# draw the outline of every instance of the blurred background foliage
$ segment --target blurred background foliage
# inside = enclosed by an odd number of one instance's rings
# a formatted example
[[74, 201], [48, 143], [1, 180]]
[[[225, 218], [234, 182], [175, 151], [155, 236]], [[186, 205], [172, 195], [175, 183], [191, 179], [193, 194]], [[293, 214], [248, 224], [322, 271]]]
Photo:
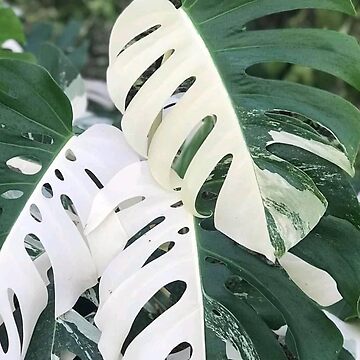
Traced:
[[[45, 40], [52, 41], [62, 49], [82, 72], [84, 76], [93, 78], [104, 79], [108, 61], [107, 57], [108, 41], [111, 28], [119, 13], [132, 1], [129, 0], [8, 0], [9, 5], [17, 7], [25, 24], [27, 34], [29, 51], [34, 52], [38, 44]], [[333, 29], [351, 34], [360, 39], [360, 16], [352, 18], [335, 12], [318, 10], [302, 10], [287, 12], [265, 17], [248, 25], [248, 29], [261, 29], [293, 27], [312, 27]], [[251, 73], [264, 77], [288, 80], [327, 89], [343, 96], [360, 106], [360, 96], [340, 81], [328, 75], [307, 68], [289, 64], [271, 63], [250, 68]], [[357, 1], [354, 5], [359, 9]]]
[[[132, 0], [8, 0], [8, 4], [19, 9], [25, 25], [32, 53], [35, 45], [45, 39], [53, 41], [65, 51], [85, 75], [94, 78], [104, 78], [108, 61], [107, 56], [108, 40], [111, 28], [118, 15]], [[333, 29], [352, 34], [360, 39], [360, 16], [352, 18], [335, 12], [318, 10], [302, 10], [287, 12], [265, 17], [248, 25], [248, 29], [261, 29], [295, 27], [312, 27]], [[360, 97], [340, 82], [335, 80], [331, 77], [307, 68], [286, 64], [273, 63], [254, 67], [251, 72], [258, 75], [273, 78], [290, 80], [331, 90], [354, 101], [360, 107]]]

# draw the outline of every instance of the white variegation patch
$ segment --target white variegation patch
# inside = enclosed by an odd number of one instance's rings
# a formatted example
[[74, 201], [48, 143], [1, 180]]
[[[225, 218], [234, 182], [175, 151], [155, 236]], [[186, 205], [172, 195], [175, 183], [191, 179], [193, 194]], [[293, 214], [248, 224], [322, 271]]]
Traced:
[[262, 193], [264, 204], [276, 223], [276, 230], [282, 239], [286, 249], [287, 250], [294, 246], [310, 232], [317, 224], [319, 219], [325, 214], [327, 203], [325, 199], [321, 200], [311, 189], [300, 190], [290, 184], [282, 177], [278, 174], [256, 168], [257, 179]]
[[268, 142], [268, 146], [274, 143], [279, 143], [291, 145], [301, 148], [319, 156], [335, 164], [352, 176], [355, 174], [355, 170], [349, 161], [346, 155], [341, 151], [330, 145], [311, 139], [306, 139], [294, 134], [292, 134], [282, 131], [270, 131], [269, 135], [270, 134], [273, 140], [273, 141]]
[[326, 307], [334, 304], [343, 299], [337, 288], [337, 285], [334, 279], [326, 272], [311, 265], [300, 258], [289, 252], [279, 259], [280, 265], [284, 268], [291, 278], [304, 292], [308, 296], [322, 306]]
[[349, 351], [354, 358], [356, 360], [360, 359], [360, 320], [358, 319], [353, 321], [349, 323], [339, 320], [336, 316], [326, 311], [324, 311], [327, 316], [334, 322], [341, 332], [344, 338], [344, 348]]

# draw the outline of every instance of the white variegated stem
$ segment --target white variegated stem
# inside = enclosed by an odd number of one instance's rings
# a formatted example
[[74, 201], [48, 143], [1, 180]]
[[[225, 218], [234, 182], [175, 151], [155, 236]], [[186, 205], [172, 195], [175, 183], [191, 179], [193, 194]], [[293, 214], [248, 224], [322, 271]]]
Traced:
[[[135, 319], [142, 307], [163, 287], [175, 281], [182, 281], [186, 283], [186, 289], [180, 300], [147, 327], [131, 342], [124, 355], [124, 360], [165, 359], [176, 346], [185, 342], [192, 346], [194, 359], [205, 359], [205, 352], [203, 307], [197, 249], [192, 216], [181, 206], [173, 206], [181, 200], [178, 195], [164, 190], [156, 184], [149, 172], [147, 162], [139, 162], [121, 170], [95, 198], [92, 211], [87, 224], [86, 231], [91, 246], [107, 237], [107, 224], [114, 216], [118, 218], [124, 236], [118, 240], [124, 249], [127, 240], [147, 224], [160, 217], [164, 217], [164, 221], [152, 228], [124, 250], [111, 247], [114, 251], [104, 256], [112, 260], [103, 273], [100, 284], [100, 305], [95, 321], [102, 333], [99, 348], [105, 360], [118, 360], [121, 356], [121, 349]], [[175, 245], [166, 253], [146, 265], [144, 265], [156, 249], [171, 241]], [[115, 214], [114, 210], [120, 205], [133, 198], [144, 199], [136, 202]], [[92, 253], [96, 261], [99, 256], [98, 267], [105, 269], [104, 257], [98, 250]], [[188, 233], [180, 233], [186, 226]]]
[[[4, 324], [9, 338], [9, 347], [6, 353], [0, 348], [0, 360], [19, 360], [24, 358], [36, 323], [47, 302], [47, 273], [51, 266], [53, 270], [56, 297], [55, 302], [55, 315], [59, 316], [71, 309], [79, 297], [84, 291], [97, 283], [98, 275], [87, 244], [81, 231], [81, 226], [75, 226], [62, 205], [61, 196], [65, 195], [71, 199], [77, 211], [80, 221], [84, 224], [89, 214], [92, 202], [99, 189], [84, 170], [88, 168], [104, 185], [123, 167], [138, 159], [127, 146], [119, 131], [109, 126], [97, 125], [79, 137], [72, 138], [58, 155], [41, 180], [29, 199], [7, 238], [0, 252], [0, 317]], [[24, 239], [29, 234], [34, 234], [41, 242], [46, 252], [33, 263], [25, 248]], [[21, 311], [23, 330], [23, 340], [22, 345], [13, 314], [13, 293], [17, 297]], [[42, 192], [44, 184], [51, 184], [52, 196], [46, 195]], [[37, 221], [31, 214], [30, 207], [35, 204], [39, 211]], [[76, 158], [71, 160], [66, 157], [69, 149]], [[59, 171], [64, 179], [59, 178]]]
[[[315, 189], [301, 191], [275, 173], [261, 169], [255, 165], [241, 128], [241, 122], [211, 54], [185, 11], [174, 7], [169, 0], [134, 0], [119, 17], [112, 32], [110, 44], [110, 66], [108, 72], [109, 92], [116, 105], [124, 114], [122, 124], [125, 136], [133, 148], [143, 157], [148, 157], [153, 176], [166, 189], [182, 188], [181, 196], [185, 205], [194, 215], [198, 215], [195, 204], [199, 191], [218, 161], [229, 155], [233, 157], [229, 172], [219, 195], [215, 211], [215, 224], [218, 229], [249, 249], [263, 254], [271, 260], [275, 259], [274, 249], [270, 241], [270, 232], [283, 240], [283, 247], [287, 250], [296, 244], [313, 229], [326, 210], [327, 203]], [[304, 149], [332, 162], [350, 173], [354, 171], [345, 154], [338, 149], [319, 141], [303, 139], [291, 134], [273, 131], [270, 135], [274, 139], [267, 144], [283, 143]], [[216, 124], [192, 160], [183, 179], [179, 178], [171, 168], [179, 149], [206, 116], [216, 116]], [[133, 84], [157, 59], [169, 51], [173, 52], [143, 85], [126, 108], [127, 96]], [[159, 124], [158, 116], [173, 93], [183, 81], [195, 77], [195, 82], [174, 107], [164, 113]], [[157, 26], [156, 30], [129, 45], [135, 37]], [[273, 219], [273, 224], [267, 224], [265, 207]], [[295, 221], [293, 214], [299, 215]], [[255, 115], [249, 112], [246, 116]], [[313, 209], [310, 213], [309, 206]]]

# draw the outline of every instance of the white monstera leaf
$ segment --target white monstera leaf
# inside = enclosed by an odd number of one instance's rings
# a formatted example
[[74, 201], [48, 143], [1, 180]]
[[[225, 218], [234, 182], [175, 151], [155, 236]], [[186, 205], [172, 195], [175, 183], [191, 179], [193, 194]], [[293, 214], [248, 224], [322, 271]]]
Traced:
[[[278, 154], [272, 149], [279, 144], [311, 153], [332, 163], [351, 175], [360, 137], [359, 112], [355, 107], [339, 97], [317, 89], [287, 82], [261, 79], [247, 75], [246, 70], [252, 65], [263, 62], [277, 61], [295, 63], [328, 72], [359, 88], [358, 69], [360, 54], [357, 42], [346, 35], [322, 30], [288, 29], [266, 31], [244, 31], [247, 22], [268, 14], [309, 7], [330, 9], [355, 14], [351, 1], [316, 0], [312, 2], [293, 1], [285, 2], [278, 0], [266, 7], [262, 1], [242, 1], [221, 2], [210, 0], [184, 0], [180, 7], [167, 0], [134, 0], [123, 12], [116, 23], [111, 36], [108, 78], [109, 90], [114, 102], [123, 114], [122, 127], [128, 141], [141, 156], [148, 158], [153, 176], [166, 189], [181, 188], [181, 196], [185, 205], [193, 214], [200, 215], [196, 204], [201, 188], [219, 162], [228, 156], [227, 176], [220, 191], [215, 210], [215, 224], [217, 228], [241, 244], [273, 261], [295, 245], [313, 229], [325, 213], [329, 202], [301, 166], [295, 166], [285, 153]], [[212, 130], [196, 147], [190, 162], [181, 176], [173, 169], [176, 158], [189, 146], [188, 140], [208, 116], [215, 118]], [[194, 82], [178, 103], [159, 121], [158, 117], [167, 101], [180, 85], [191, 78]], [[129, 99], [129, 91], [136, 82], [160, 58], [162, 63], [143, 85], [133, 99]], [[322, 133], [308, 124], [321, 124]], [[344, 53], [348, 58], [344, 64]]]

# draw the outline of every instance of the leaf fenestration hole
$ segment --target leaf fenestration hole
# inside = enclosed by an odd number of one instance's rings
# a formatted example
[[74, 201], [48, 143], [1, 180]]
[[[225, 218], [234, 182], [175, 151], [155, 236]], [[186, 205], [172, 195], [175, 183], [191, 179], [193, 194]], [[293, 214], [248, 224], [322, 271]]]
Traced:
[[125, 210], [138, 204], [144, 201], [146, 197], [142, 196], [137, 196], [132, 198], [131, 198], [124, 201], [119, 204], [115, 210], [115, 213], [119, 213], [121, 211]]
[[202, 145], [215, 127], [217, 122], [217, 115], [210, 115], [200, 120], [197, 125], [193, 128], [191, 132], [187, 137], [179, 149], [176, 156], [173, 160], [172, 167], [181, 178], [184, 178], [187, 170], [191, 162]]
[[178, 234], [183, 235], [187, 234], [188, 232], [189, 234], [190, 229], [188, 227], [185, 227], [181, 228], [178, 232]]
[[174, 248], [175, 244], [175, 242], [170, 241], [172, 242], [167, 242], [158, 247], [158, 249], [157, 249], [151, 254], [142, 267], [144, 267], [153, 261], [154, 261], [167, 253]]
[[[218, 161], [218, 162], [212, 171], [209, 175], [198, 194], [196, 201], [196, 208], [198, 212], [208, 218], [212, 217], [215, 211], [216, 201], [221, 190], [230, 168], [231, 168], [233, 159], [233, 154], [228, 154]], [[205, 230], [215, 230], [215, 226], [211, 225], [211, 221], [202, 224], [202, 228], [205, 225], [209, 225]]]
[[181, 300], [182, 297], [186, 291], [187, 285], [184, 281], [177, 280], [164, 286], [147, 301], [139, 312], [133, 323], [128, 335], [122, 347], [121, 353], [125, 354], [128, 347], [133, 340], [148, 326], [160, 316]]
[[165, 110], [164, 113], [165, 115], [171, 107], [175, 106], [186, 93], [194, 84], [196, 80], [196, 76], [191, 76], [182, 82], [176, 89], [173, 93], [169, 100], [167, 102], [163, 109]]
[[89, 177], [99, 189], [105, 188], [104, 187], [104, 186], [98, 178], [91, 170], [87, 169], [85, 169], [86, 174], [89, 176]]
[[76, 156], [75, 155], [71, 149], [68, 149], [65, 154], [66, 159], [73, 162], [77, 160]]
[[175, 7], [177, 9], [181, 7], [182, 5], [182, 0], [169, 0]]
[[64, 181], [64, 177], [60, 170], [58, 169], [55, 170], [55, 175], [59, 180]]
[[27, 253], [30, 257], [33, 261], [34, 260], [40, 256], [45, 252], [45, 249], [40, 239], [34, 234], [27, 234], [24, 239], [24, 246]]
[[185, 342], [178, 345], [178, 346], [173, 349], [167, 357], [166, 360], [190, 360], [192, 356], [193, 352], [193, 348], [192, 347], [189, 343]]
[[36, 221], [38, 222], [42, 222], [42, 215], [40, 210], [36, 204], [31, 204], [29, 209], [31, 217]]
[[5, 323], [4, 324], [3, 319], [0, 314], [0, 345], [2, 349], [5, 354], [8, 352], [9, 348], [9, 339]]
[[67, 195], [63, 194], [60, 196], [60, 200], [63, 207], [70, 219], [76, 227], [79, 227], [80, 226], [79, 230], [83, 229], [82, 228], [81, 221], [75, 206], [72, 200]]
[[160, 28], [162, 26], [159, 24], [154, 26], [153, 26], [146, 30], [141, 33], [128, 42], [119, 52], [117, 56], [118, 56], [125, 51], [125, 50], [138, 41], [154, 32]]
[[171, 205], [172, 208], [178, 208], [183, 206], [183, 202], [181, 201], [179, 201]]
[[133, 236], [129, 239], [125, 247], [125, 249], [130, 246], [136, 241], [147, 233], [154, 228], [159, 225], [164, 221], [165, 221], [165, 217], [164, 216], [160, 216], [152, 221], [147, 225], [139, 231]]
[[51, 145], [54, 143], [54, 139], [49, 135], [44, 134], [25, 132], [27, 133], [22, 133], [22, 137], [23, 137], [26, 139], [37, 142], [42, 144]]
[[7, 200], [16, 200], [20, 198], [24, 195], [24, 192], [20, 190], [9, 190], [1, 194], [1, 197]]
[[45, 183], [42, 187], [42, 190], [41, 190], [44, 197], [49, 199], [52, 198], [53, 198], [53, 191], [52, 187], [49, 183]]
[[20, 306], [19, 301], [15, 293], [12, 289], [8, 289], [8, 295], [9, 301], [13, 306], [14, 310], [13, 312], [13, 316], [17, 329], [19, 336], [21, 348], [22, 350], [23, 344], [24, 332], [23, 323], [23, 319]]
[[161, 56], [143, 72], [140, 76], [135, 82], [129, 91], [126, 98], [125, 104], [125, 108], [126, 110], [133, 99], [137, 94], [142, 87], [155, 73], [174, 53], [175, 51], [174, 49], [170, 49]]
[[34, 175], [40, 172], [42, 168], [42, 166], [41, 162], [37, 159], [33, 157], [23, 156], [16, 156], [6, 161], [6, 164], [9, 169], [15, 172], [20, 173], [26, 175]]

